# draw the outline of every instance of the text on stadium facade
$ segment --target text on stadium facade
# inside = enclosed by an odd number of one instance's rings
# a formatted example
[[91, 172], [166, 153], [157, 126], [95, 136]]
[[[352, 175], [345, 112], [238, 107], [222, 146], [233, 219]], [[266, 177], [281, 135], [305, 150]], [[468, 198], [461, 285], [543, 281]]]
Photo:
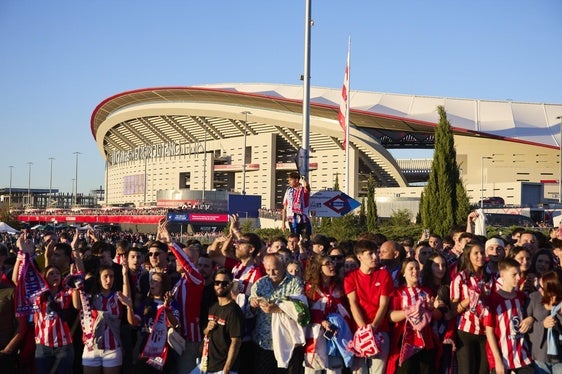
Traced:
[[182, 143], [176, 141], [149, 145], [141, 145], [129, 150], [118, 151], [114, 150], [112, 151], [109, 163], [112, 165], [117, 165], [122, 163], [140, 161], [151, 159], [156, 159], [177, 156], [186, 156], [197, 155], [205, 152], [204, 146], [200, 142], [188, 143]]

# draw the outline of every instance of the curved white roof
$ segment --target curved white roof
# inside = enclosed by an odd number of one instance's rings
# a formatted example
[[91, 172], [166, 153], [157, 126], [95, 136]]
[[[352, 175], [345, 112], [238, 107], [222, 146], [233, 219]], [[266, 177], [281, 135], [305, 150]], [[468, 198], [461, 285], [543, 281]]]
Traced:
[[[555, 148], [560, 147], [560, 119], [556, 118], [562, 115], [562, 104], [530, 103], [525, 102], [499, 101], [437, 97], [358, 91], [352, 90], [350, 96], [350, 112], [360, 113], [382, 115], [393, 119], [432, 124], [437, 124], [439, 120], [436, 107], [440, 105], [444, 106], [449, 120], [455, 132], [479, 133], [484, 135]], [[291, 100], [303, 100], [303, 87], [294, 85], [271, 84], [259, 83], [255, 84], [237, 83], [235, 84], [218, 84], [202, 85], [197, 87], [216, 89]], [[311, 103], [339, 108], [341, 89], [311, 87], [310, 96]]]

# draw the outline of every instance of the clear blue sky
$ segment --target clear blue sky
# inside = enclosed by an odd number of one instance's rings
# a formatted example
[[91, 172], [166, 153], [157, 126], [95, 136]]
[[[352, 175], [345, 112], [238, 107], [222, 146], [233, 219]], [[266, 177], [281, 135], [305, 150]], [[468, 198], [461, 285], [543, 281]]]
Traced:
[[[55, 0], [1, 0], [0, 5], [0, 127], [3, 135], [0, 150], [0, 187], [9, 187], [9, 165], [14, 165], [12, 187], [28, 188], [28, 162], [32, 162], [31, 188], [49, 188], [50, 157], [53, 157], [53, 188], [72, 193], [75, 170], [75, 152], [79, 151], [78, 191], [85, 193], [104, 184], [104, 162], [90, 131], [90, 115], [101, 101], [119, 92], [148, 87], [253, 82], [301, 84], [299, 77], [303, 70], [305, 0], [272, 1], [242, 0], [237, 1]], [[340, 88], [343, 80], [348, 36], [352, 37], [351, 89], [383, 92], [437, 96], [556, 103], [562, 103], [562, 4], [561, 0], [523, 1], [437, 1], [313, 0], [312, 13], [311, 85]]]

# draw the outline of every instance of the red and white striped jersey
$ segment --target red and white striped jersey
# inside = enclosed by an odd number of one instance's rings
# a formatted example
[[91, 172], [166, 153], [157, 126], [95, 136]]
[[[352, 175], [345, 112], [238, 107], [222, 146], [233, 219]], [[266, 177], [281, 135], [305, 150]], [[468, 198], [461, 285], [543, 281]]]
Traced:
[[463, 270], [457, 274], [453, 280], [450, 292], [451, 300], [456, 300], [461, 301], [470, 298], [470, 294], [477, 295], [478, 299], [474, 306], [467, 308], [463, 313], [459, 315], [457, 324], [458, 330], [477, 335], [485, 335], [485, 330], [482, 323], [482, 318], [485, 308], [484, 299], [490, 292], [492, 288], [492, 282], [486, 282], [474, 275], [470, 276]]
[[[502, 357], [504, 366], [508, 369], [515, 369], [530, 365], [532, 361], [530, 351], [525, 340], [525, 334], [519, 332], [519, 327], [525, 316], [524, 314], [526, 297], [524, 293], [517, 291], [514, 298], [508, 299], [494, 291], [488, 301], [488, 307], [483, 320], [484, 326], [493, 328], [494, 332]], [[490, 369], [494, 369], [495, 363], [492, 352], [488, 344], [486, 344], [487, 356]]]
[[47, 292], [34, 300], [37, 309], [34, 315], [35, 331], [35, 340], [36, 344], [52, 347], [61, 347], [72, 343], [72, 335], [68, 324], [64, 321], [56, 310], [60, 310], [67, 309], [72, 307], [72, 291], [64, 288], [51, 298]]
[[264, 275], [262, 269], [259, 265], [255, 264], [250, 266], [242, 265], [239, 261], [233, 262], [225, 263], [227, 268], [231, 268], [233, 279], [239, 282], [240, 287], [240, 292], [250, 296], [250, 291], [253, 284]]
[[[93, 320], [96, 321], [100, 313], [104, 313], [104, 318], [116, 320], [120, 320], [122, 316], [122, 307], [115, 292], [111, 292], [106, 298], [101, 293], [92, 296], [91, 303]], [[121, 346], [120, 336], [117, 331], [114, 331], [110, 328], [108, 323], [104, 323], [102, 329], [96, 329], [94, 330], [96, 342], [98, 349], [107, 350], [114, 350]], [[120, 322], [116, 325], [119, 326]], [[84, 342], [86, 342], [84, 337]]]
[[199, 325], [201, 304], [204, 287], [204, 279], [195, 266], [183, 250], [178, 246], [174, 244], [169, 246], [170, 250], [174, 253], [178, 262], [182, 267], [184, 271], [180, 279], [173, 288], [172, 293], [178, 305], [181, 329], [182, 336], [189, 341], [196, 342], [200, 342], [202, 339]]

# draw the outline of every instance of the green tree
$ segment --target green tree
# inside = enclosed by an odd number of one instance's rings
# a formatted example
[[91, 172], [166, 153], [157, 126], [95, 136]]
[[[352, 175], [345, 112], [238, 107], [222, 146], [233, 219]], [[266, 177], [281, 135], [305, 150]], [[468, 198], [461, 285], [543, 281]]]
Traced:
[[363, 197], [361, 201], [361, 203], [359, 215], [359, 225], [364, 226], [366, 225], [366, 211], [365, 207], [366, 203], [365, 202], [365, 198]]
[[424, 189], [420, 203], [420, 210], [423, 227], [429, 229], [433, 232], [443, 236], [447, 234], [453, 225], [464, 221], [469, 209], [468, 198], [460, 177], [460, 172], [456, 160], [456, 154], [452, 129], [443, 106], [437, 106], [440, 119], [435, 134], [435, 148], [431, 171], [427, 185]]
[[378, 220], [377, 211], [375, 200], [375, 181], [373, 175], [371, 174], [367, 182], [367, 231], [372, 232], [376, 231], [377, 227]]
[[339, 183], [339, 173], [336, 173], [335, 175], [335, 179], [333, 189], [335, 191], [339, 191], [340, 188]]

